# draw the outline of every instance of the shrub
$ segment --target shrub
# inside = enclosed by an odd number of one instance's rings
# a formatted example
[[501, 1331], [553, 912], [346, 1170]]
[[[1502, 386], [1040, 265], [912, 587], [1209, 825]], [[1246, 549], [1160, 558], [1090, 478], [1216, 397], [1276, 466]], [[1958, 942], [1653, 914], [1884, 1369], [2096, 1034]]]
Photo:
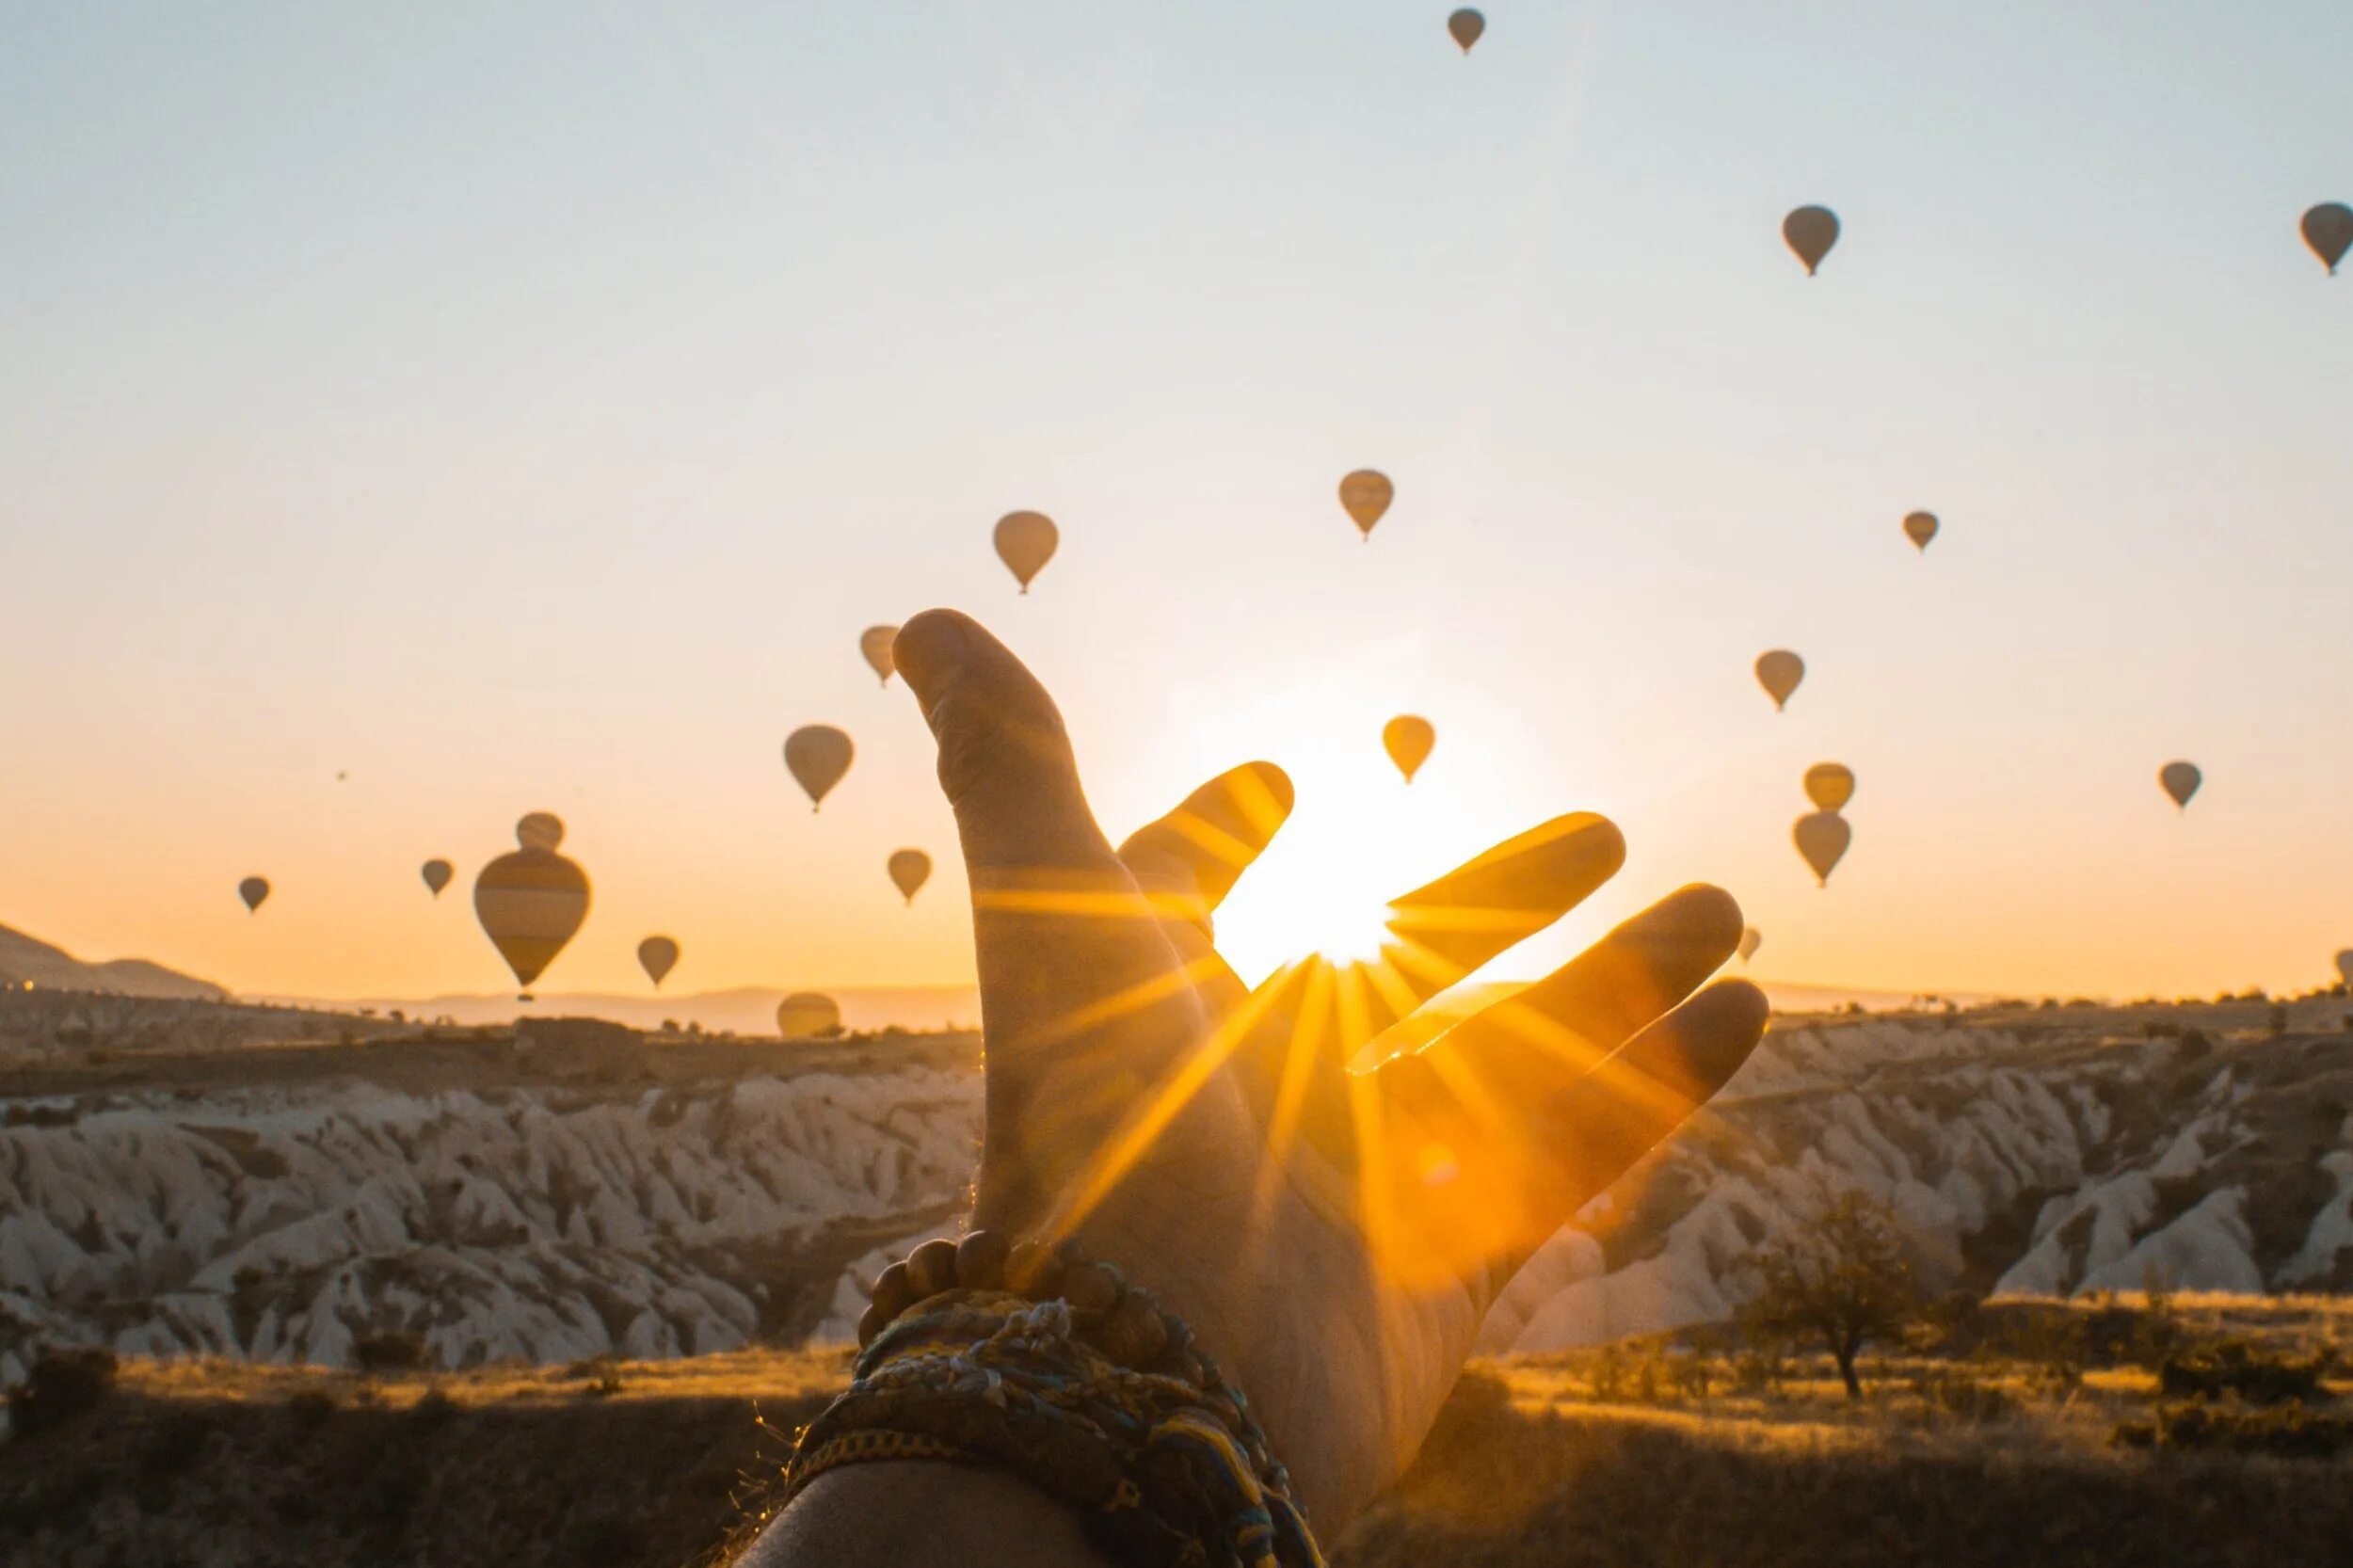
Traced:
[[426, 1348], [422, 1335], [411, 1331], [388, 1331], [359, 1336], [352, 1344], [352, 1361], [362, 1370], [371, 1374], [419, 1369], [426, 1365]]
[[2124, 1447], [2183, 1450], [2215, 1449], [2296, 1458], [2331, 1458], [2353, 1449], [2353, 1417], [2315, 1411], [2301, 1403], [2252, 1408], [2237, 1403], [2213, 1404], [2201, 1399], [2161, 1404], [2153, 1421], [2121, 1423], [2112, 1433], [2112, 1442]]
[[2321, 1383], [2328, 1364], [2325, 1355], [2295, 1362], [2242, 1339], [2228, 1339], [2166, 1357], [2158, 1368], [2159, 1390], [2163, 1398], [2177, 1400], [2233, 1396], [2251, 1404], [2264, 1406], [2315, 1401], [2327, 1398]]
[[112, 1389], [119, 1370], [116, 1355], [103, 1347], [57, 1349], [44, 1353], [29, 1370], [24, 1382], [7, 1393], [12, 1432], [22, 1437], [55, 1429], [96, 1408]]
[[2015, 1413], [2019, 1402], [1999, 1384], [1985, 1382], [1964, 1369], [1940, 1367], [1913, 1377], [1913, 1388], [1931, 1414], [1962, 1423], [1978, 1424], [2004, 1419]]

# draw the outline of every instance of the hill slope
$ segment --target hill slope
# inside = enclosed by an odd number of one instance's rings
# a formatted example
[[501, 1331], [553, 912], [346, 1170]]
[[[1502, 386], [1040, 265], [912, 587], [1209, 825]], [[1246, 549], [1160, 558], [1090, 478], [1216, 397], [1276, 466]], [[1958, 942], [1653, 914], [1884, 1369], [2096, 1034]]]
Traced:
[[229, 991], [216, 984], [180, 973], [144, 959], [121, 959], [100, 962], [80, 961], [60, 949], [0, 924], [0, 986], [20, 987], [28, 981], [38, 987], [111, 993], [132, 997], [197, 1000], [224, 1000]]

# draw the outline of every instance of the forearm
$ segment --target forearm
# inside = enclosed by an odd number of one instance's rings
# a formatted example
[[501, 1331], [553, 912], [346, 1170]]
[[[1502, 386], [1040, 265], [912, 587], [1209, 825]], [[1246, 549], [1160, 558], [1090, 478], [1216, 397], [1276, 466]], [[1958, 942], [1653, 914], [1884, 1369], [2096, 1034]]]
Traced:
[[1109, 1568], [1109, 1561], [1088, 1541], [1074, 1512], [1008, 1472], [971, 1465], [910, 1461], [846, 1465], [817, 1478], [738, 1560], [737, 1568]]

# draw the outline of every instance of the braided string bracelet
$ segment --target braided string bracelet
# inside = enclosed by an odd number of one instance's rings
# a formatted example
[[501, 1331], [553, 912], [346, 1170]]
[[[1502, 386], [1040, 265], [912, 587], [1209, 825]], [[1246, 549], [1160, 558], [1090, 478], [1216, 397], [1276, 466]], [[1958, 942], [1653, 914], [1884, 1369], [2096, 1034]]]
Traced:
[[787, 1501], [825, 1471], [854, 1464], [919, 1458], [982, 1464], [1011, 1470], [1079, 1512], [1092, 1540], [1116, 1560], [1162, 1568], [1320, 1568], [1323, 1560], [1282, 1467], [1243, 1399], [1181, 1320], [1109, 1264], [1088, 1259], [1068, 1245], [1009, 1241], [983, 1229], [955, 1241], [930, 1240], [882, 1272], [858, 1329], [860, 1347], [850, 1387], [800, 1433], [785, 1472]]

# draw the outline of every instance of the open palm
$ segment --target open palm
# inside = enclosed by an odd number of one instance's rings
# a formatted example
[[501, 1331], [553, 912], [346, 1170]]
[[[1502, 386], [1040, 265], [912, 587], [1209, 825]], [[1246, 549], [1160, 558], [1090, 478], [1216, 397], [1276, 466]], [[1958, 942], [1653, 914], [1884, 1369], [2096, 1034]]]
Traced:
[[1248, 988], [1214, 952], [1210, 915], [1289, 813], [1289, 781], [1268, 762], [1232, 769], [1113, 850], [1094, 820], [1055, 705], [1021, 663], [967, 616], [935, 610], [906, 624], [894, 653], [934, 731], [971, 884], [986, 1055], [986, 1121], [974, 1224], [1013, 1235], [1074, 1239], [1177, 1309], [1248, 1395], [1320, 1527], [1341, 1526], [1408, 1461], [1459, 1371], [1486, 1308], [1525, 1256], [1672, 1129], [1736, 1070], [1763, 1032], [1765, 1000], [1744, 982], [1700, 987], [1735, 949], [1742, 920], [1728, 894], [1689, 888], [1654, 905], [1549, 977], [1407, 1050], [1381, 1041], [1433, 995], [1577, 904], [1619, 869], [1625, 849], [1615, 826], [1592, 813], [1556, 818], [1395, 902], [1382, 959], [1350, 966], [1309, 957]]

